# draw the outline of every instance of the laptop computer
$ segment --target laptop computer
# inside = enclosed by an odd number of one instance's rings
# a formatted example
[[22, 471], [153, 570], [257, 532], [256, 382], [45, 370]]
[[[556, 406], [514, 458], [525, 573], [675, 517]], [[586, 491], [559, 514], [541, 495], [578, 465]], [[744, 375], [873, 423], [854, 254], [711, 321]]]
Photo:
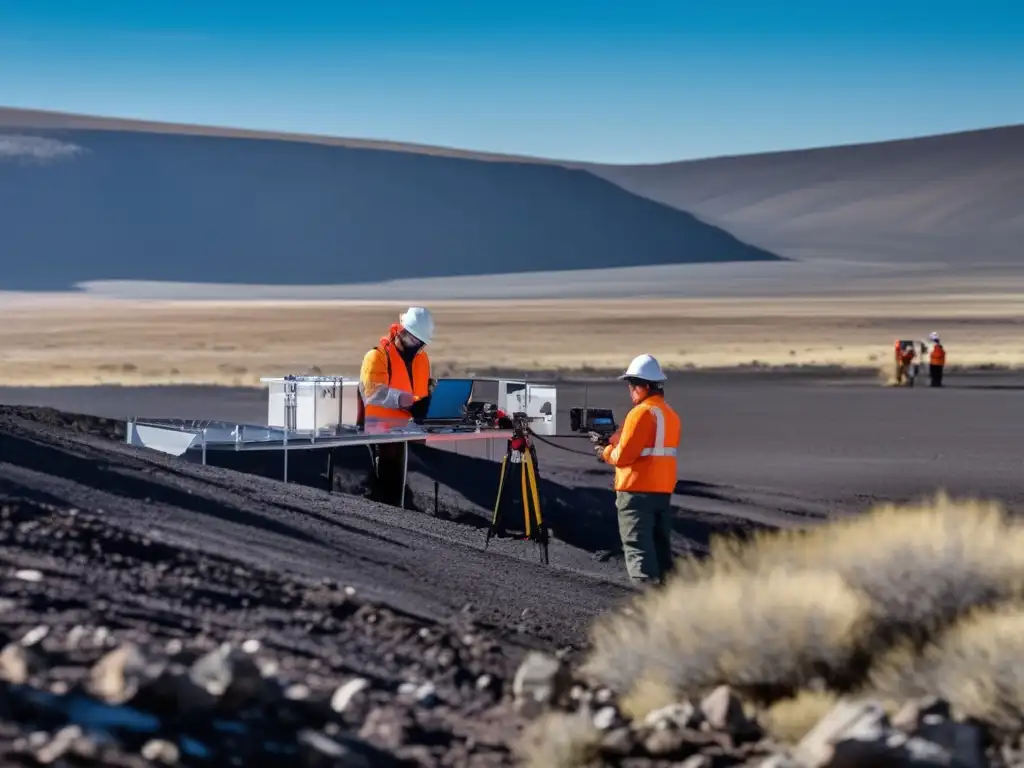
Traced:
[[474, 381], [470, 379], [446, 379], [437, 380], [426, 414], [418, 423], [424, 426], [442, 425], [462, 423], [465, 418], [465, 408], [472, 398]]

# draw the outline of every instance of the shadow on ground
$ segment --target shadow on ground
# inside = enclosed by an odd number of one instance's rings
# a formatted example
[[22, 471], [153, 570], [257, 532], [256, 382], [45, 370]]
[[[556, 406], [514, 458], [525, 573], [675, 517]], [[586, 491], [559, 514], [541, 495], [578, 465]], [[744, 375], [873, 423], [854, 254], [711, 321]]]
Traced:
[[[412, 443], [409, 459], [405, 508], [418, 513], [436, 515], [456, 523], [483, 531], [491, 525], [501, 470], [498, 462]], [[579, 473], [545, 472], [542, 465], [537, 481], [543, 517], [555, 539], [604, 559], [622, 556], [611, 470], [584, 470], [584, 483], [573, 482]], [[289, 455], [289, 481], [373, 499], [371, 454], [364, 445], [336, 449], [299, 450]], [[687, 499], [703, 499], [734, 503], [736, 499], [714, 484], [685, 480], [679, 481], [675, 489], [673, 530], [677, 536], [673, 549], [698, 555], [706, 552], [713, 534], [745, 536], [755, 523], [700, 513], [688, 507]], [[211, 464], [279, 480], [284, 477], [281, 455], [265, 452], [211, 454]], [[512, 467], [502, 490], [499, 520], [503, 535], [518, 536], [525, 533], [519, 464]]]
[[[166, 484], [119, 472], [104, 459], [91, 459], [9, 435], [1, 437], [0, 455], [20, 467], [65, 478], [80, 485], [141, 500], [153, 500], [230, 521], [263, 527], [293, 538], [307, 536], [289, 526], [255, 518], [244, 509], [169, 488]], [[432, 514], [481, 531], [490, 526], [501, 472], [499, 462], [411, 443], [406, 508], [419, 513]], [[553, 537], [574, 548], [600, 556], [601, 560], [621, 555], [612, 472], [609, 467], [546, 470], [542, 463], [538, 481], [542, 512]], [[289, 450], [287, 464], [288, 482], [372, 499], [372, 456], [366, 445], [341, 448]], [[706, 551], [712, 534], [746, 535], [753, 523], [699, 512], [687, 504], [692, 498], [732, 503], [737, 499], [718, 485], [682, 479], [675, 488], [673, 529], [677, 535], [673, 549], [698, 555]], [[125, 439], [123, 421], [64, 413], [50, 408], [4, 408], [17, 417], [117, 441]], [[280, 481], [284, 479], [285, 464], [283, 454], [276, 451], [217, 451], [206, 454], [209, 465]], [[503, 532], [513, 536], [525, 533], [519, 464], [514, 464], [505, 483], [500, 507]], [[236, 494], [238, 489], [210, 478], [205, 482]], [[292, 509], [286, 502], [274, 501], [281, 509]], [[184, 460], [199, 462], [198, 455]]]
[[238, 507], [170, 487], [156, 478], [152, 480], [138, 477], [123, 471], [107, 458], [89, 458], [29, 439], [7, 434], [0, 434], [0, 455], [6, 463], [22, 469], [69, 481], [86, 488], [148, 503], [153, 502], [165, 504], [232, 523], [260, 528], [276, 534], [308, 542], [315, 542], [313, 537], [291, 526], [277, 523]]
[[[435, 514], [458, 524], [484, 531], [489, 527], [497, 494], [501, 466], [497, 462], [415, 444], [411, 446], [405, 508], [424, 514]], [[594, 485], [563, 482], [558, 471], [546, 476], [542, 468], [538, 481], [542, 512], [553, 537], [574, 548], [606, 557], [617, 556], [621, 551], [611, 476], [595, 478]], [[312, 449], [289, 452], [288, 481], [371, 499], [371, 454], [364, 445], [336, 449]], [[712, 534], [742, 532], [744, 527], [722, 518], [708, 518], [685, 509], [686, 497], [729, 500], [712, 485], [693, 481], [679, 481], [673, 528], [680, 538], [675, 549], [697, 553], [706, 550]], [[208, 463], [215, 466], [282, 481], [284, 468], [281, 453], [261, 452], [209, 452]], [[506, 534], [514, 536], [525, 532], [519, 465], [514, 465], [505, 483], [499, 508], [501, 526]]]

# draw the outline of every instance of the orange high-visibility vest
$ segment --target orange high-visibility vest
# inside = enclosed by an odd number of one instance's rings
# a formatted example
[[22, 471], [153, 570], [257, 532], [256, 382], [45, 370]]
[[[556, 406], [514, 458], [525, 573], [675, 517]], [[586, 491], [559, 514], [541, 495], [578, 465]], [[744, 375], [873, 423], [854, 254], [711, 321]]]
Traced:
[[605, 447], [602, 456], [605, 462], [615, 467], [615, 480], [614, 487], [616, 491], [670, 493], [674, 491], [677, 480], [677, 454], [681, 436], [681, 420], [677, 413], [666, 403], [662, 395], [652, 395], [630, 410], [625, 419], [617, 443]]
[[400, 392], [410, 393], [417, 401], [427, 396], [429, 391], [430, 363], [426, 352], [423, 348], [414, 356], [411, 366], [408, 366], [393, 342], [393, 334], [391, 338], [382, 338], [380, 344], [366, 353], [361, 368], [359, 390], [364, 403], [365, 418], [389, 419], [408, 419], [412, 416], [408, 411], [397, 407], [397, 397]]
[[930, 365], [939, 366], [944, 366], [946, 358], [944, 348], [939, 344], [935, 344], [932, 348], [930, 356]]

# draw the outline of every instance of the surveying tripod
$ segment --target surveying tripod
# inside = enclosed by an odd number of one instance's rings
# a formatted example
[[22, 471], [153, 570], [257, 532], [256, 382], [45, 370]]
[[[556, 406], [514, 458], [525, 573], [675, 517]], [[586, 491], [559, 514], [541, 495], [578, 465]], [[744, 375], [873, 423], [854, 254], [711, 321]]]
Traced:
[[[504, 526], [500, 524], [499, 511], [506, 478], [512, 464], [520, 464], [521, 491], [524, 519], [525, 540], [534, 540], [541, 547], [541, 561], [545, 564], [549, 563], [548, 549], [549, 533], [542, 516], [537, 476], [539, 469], [537, 459], [529, 440], [530, 430], [524, 415], [516, 414], [512, 425], [513, 433], [508, 441], [506, 454], [502, 460], [497, 496], [491, 523], [486, 537], [484, 549], [486, 550], [492, 536], [504, 531]], [[533, 515], [531, 518], [530, 501], [533, 506]]]

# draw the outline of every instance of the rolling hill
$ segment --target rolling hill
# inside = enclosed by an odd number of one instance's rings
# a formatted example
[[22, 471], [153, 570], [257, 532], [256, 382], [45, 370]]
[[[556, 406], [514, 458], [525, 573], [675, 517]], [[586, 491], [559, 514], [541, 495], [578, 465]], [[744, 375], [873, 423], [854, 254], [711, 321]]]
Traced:
[[703, 263], [780, 261], [779, 257], [673, 207], [631, 193], [587, 171], [550, 163], [477, 157], [452, 151], [428, 151], [310, 138], [302, 140], [190, 127], [175, 131], [166, 126], [7, 110], [0, 112], [0, 228], [5, 267], [0, 278], [0, 290], [66, 291], [82, 281], [112, 280], [285, 285], [354, 284], [402, 279]]
[[584, 167], [632, 192], [690, 212], [760, 246], [794, 259], [893, 264], [939, 264], [954, 270], [1015, 265], [1021, 261], [1024, 232], [1024, 124], [903, 140], [641, 166], [588, 165]]
[[883, 142], [639, 166], [589, 164], [369, 140], [139, 121], [0, 108], [0, 225], [7, 264], [0, 290], [65, 290], [79, 284], [100, 294], [238, 296], [329, 298], [388, 298], [397, 290], [433, 299], [511, 294], [526, 297], [638, 295], [753, 295], [877, 289], [902, 278], [991, 285], [1018, 278], [1024, 213], [1024, 125]]

